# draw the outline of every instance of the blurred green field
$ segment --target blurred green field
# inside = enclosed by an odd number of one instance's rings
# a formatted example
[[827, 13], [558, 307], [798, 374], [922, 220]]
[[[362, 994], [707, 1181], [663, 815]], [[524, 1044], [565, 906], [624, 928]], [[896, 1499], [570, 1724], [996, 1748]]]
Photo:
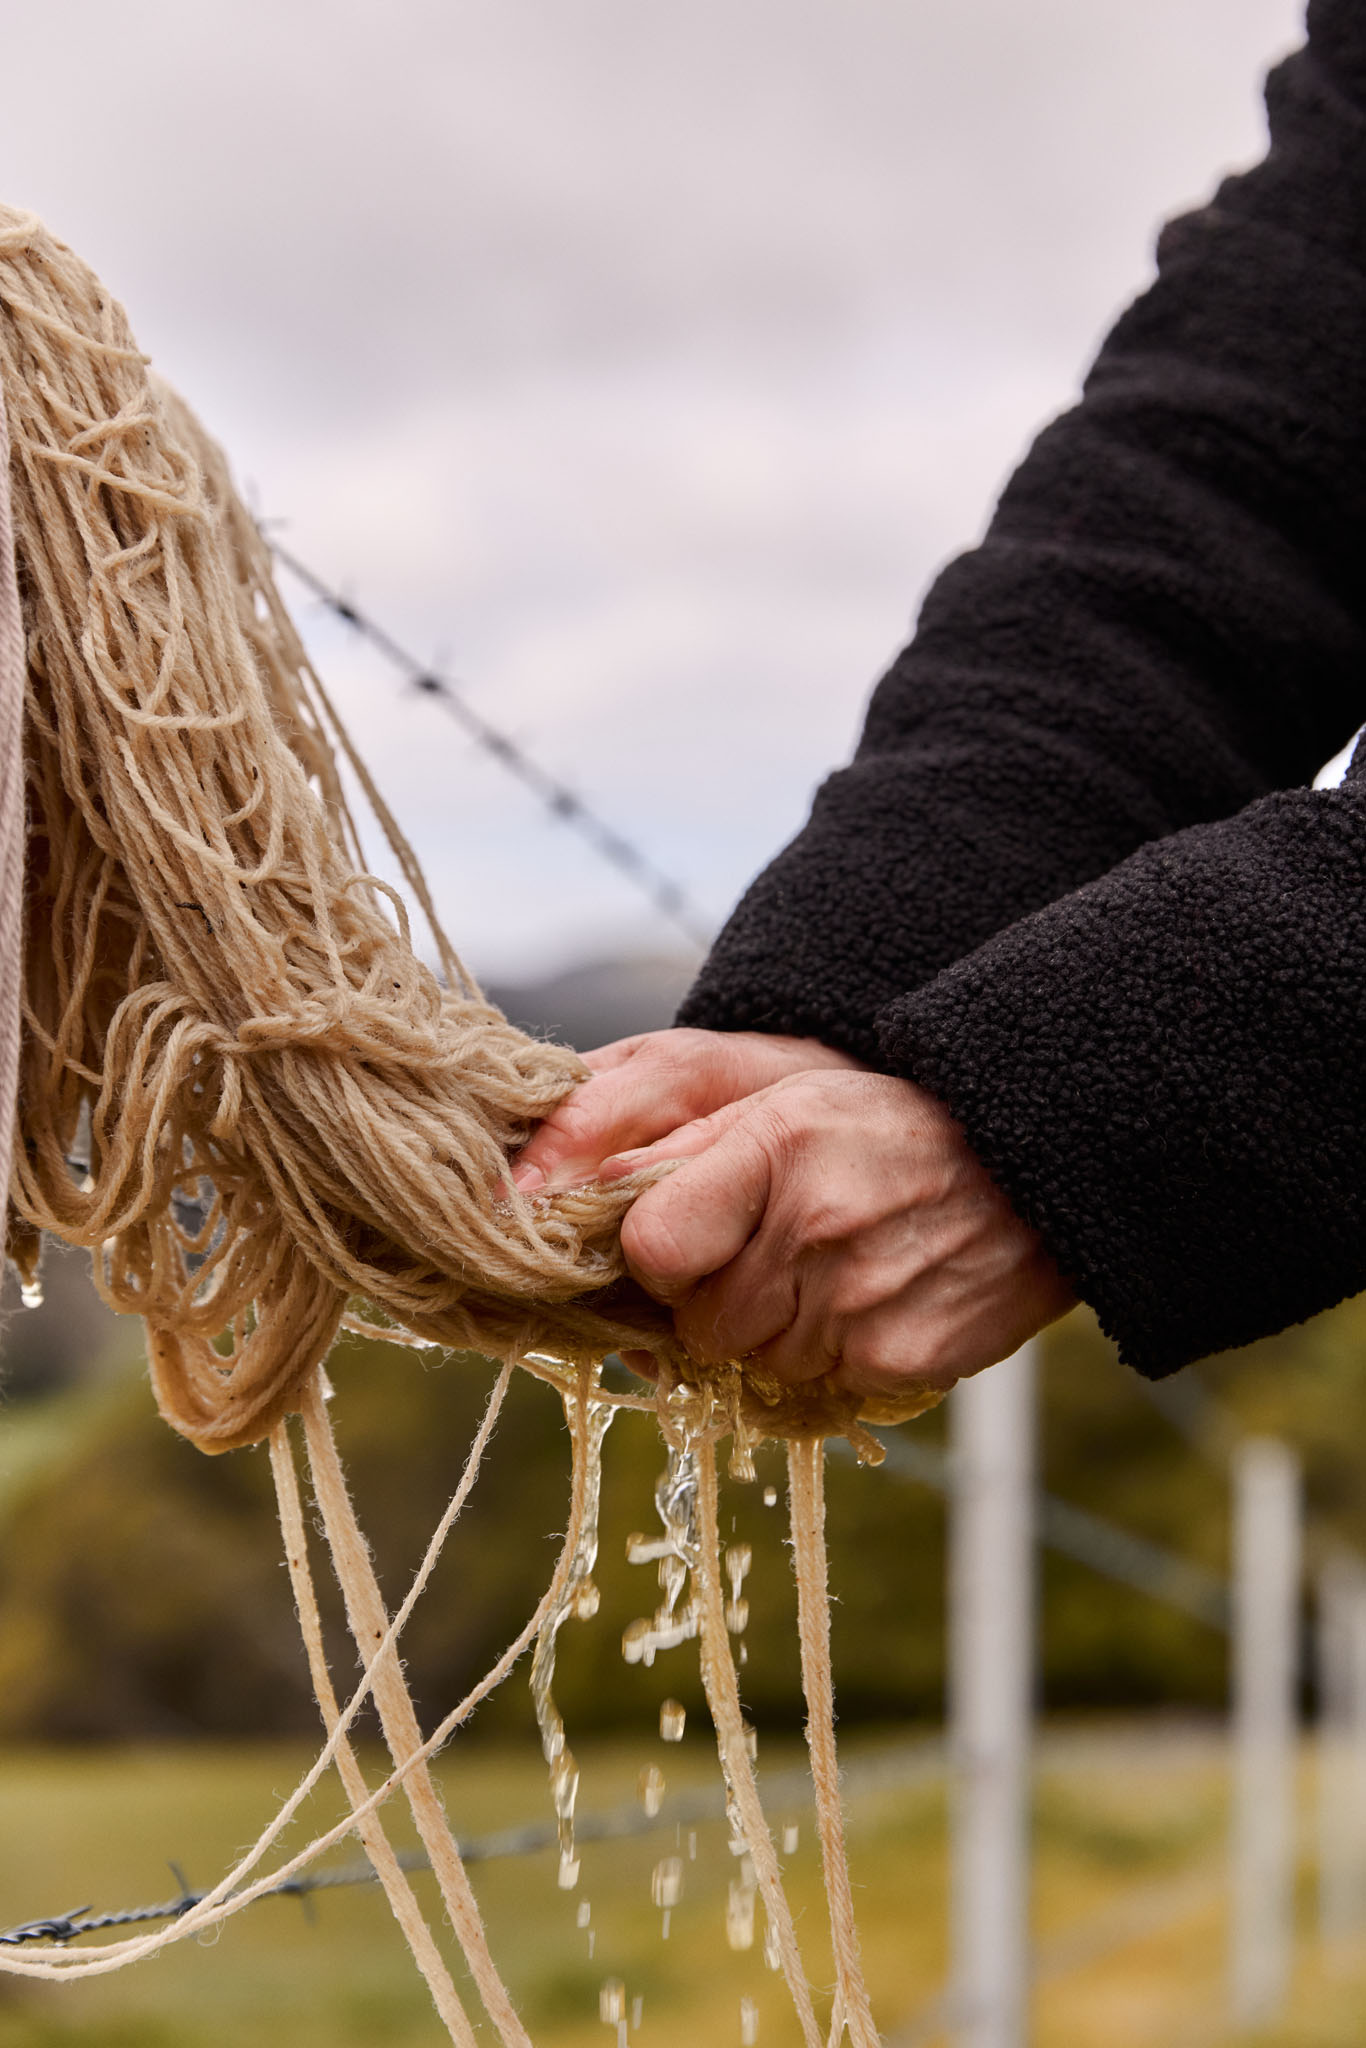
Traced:
[[[1225, 1766], [1213, 1732], [1132, 1726], [1051, 1730], [1042, 1743], [1036, 1804], [1035, 1928], [1040, 1974], [1036, 2003], [1037, 2048], [1188, 2048], [1235, 2039], [1220, 2023]], [[0, 2048], [233, 2048], [275, 2041], [299, 2048], [438, 2048], [444, 2038], [378, 1893], [360, 1889], [258, 1903], [205, 1946], [191, 1941], [125, 1973], [58, 1987], [0, 1978]], [[652, 1864], [675, 1847], [667, 1806], [652, 1836], [585, 1846], [579, 1893], [558, 1893], [550, 1852], [481, 1865], [474, 1874], [493, 1944], [539, 2048], [614, 2048], [615, 2035], [597, 2019], [598, 1984], [615, 1975], [642, 2001], [641, 2048], [738, 2044], [740, 1998], [757, 2002], [762, 2048], [784, 2048], [797, 2037], [778, 1980], [765, 1971], [759, 1949], [732, 1954], [722, 1931], [731, 1863], [721, 1822], [702, 1823], [667, 1943], [648, 1893]], [[48, 1911], [146, 1902], [175, 1892], [166, 1859], [178, 1860], [192, 1884], [210, 1883], [257, 1830], [309, 1759], [301, 1744], [0, 1751], [0, 1925]], [[936, 2042], [931, 2009], [944, 1972], [945, 1805], [942, 1775], [933, 1744], [866, 1735], [849, 1743], [851, 1856], [875, 2008], [888, 2043]], [[1312, 1876], [1306, 1867], [1301, 1900], [1302, 1939], [1292, 2021], [1257, 2040], [1275, 2048], [1346, 2048], [1361, 2041], [1366, 2000], [1366, 1948], [1325, 1958], [1313, 1938]], [[543, 1772], [532, 1748], [483, 1744], [445, 1761], [441, 1778], [457, 1827], [470, 1835], [545, 1817]], [[671, 1792], [714, 1782], [715, 1763], [701, 1739], [668, 1753], [646, 1737], [583, 1748], [585, 1811], [629, 1801], [642, 1763], [666, 1758]], [[814, 1980], [826, 1982], [829, 1957], [819, 1938], [823, 1900], [809, 1815], [792, 1806], [773, 1819], [800, 1819], [800, 1846], [788, 1861], [794, 1901]], [[797, 1761], [792, 1743], [764, 1743], [763, 1769], [776, 1775]], [[595, 1954], [575, 1920], [579, 1900], [591, 1900]], [[337, 1811], [329, 1796], [314, 1805], [315, 1823]], [[431, 1880], [416, 1880], [430, 1907]]]

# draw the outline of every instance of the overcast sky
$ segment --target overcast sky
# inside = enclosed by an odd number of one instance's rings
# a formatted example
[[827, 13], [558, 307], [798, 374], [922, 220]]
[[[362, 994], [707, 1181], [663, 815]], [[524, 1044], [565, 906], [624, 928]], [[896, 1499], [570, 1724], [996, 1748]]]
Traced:
[[[802, 817], [816, 781], [850, 749], [868, 690], [905, 635], [934, 567], [973, 539], [1031, 433], [1068, 400], [1106, 324], [1149, 275], [1155, 225], [1262, 148], [1261, 72], [1299, 37], [1300, 0], [444, 0], [121, 0], [52, 0], [6, 15], [0, 197], [41, 212], [124, 299], [143, 345], [224, 440], [261, 510], [288, 521], [288, 543], [426, 655], [443, 655], [475, 699], [685, 882], [712, 923]], [[307, 608], [302, 615], [324, 670], [430, 871], [456, 940], [482, 972], [527, 978], [592, 952], [673, 944], [648, 911], [424, 702]]]

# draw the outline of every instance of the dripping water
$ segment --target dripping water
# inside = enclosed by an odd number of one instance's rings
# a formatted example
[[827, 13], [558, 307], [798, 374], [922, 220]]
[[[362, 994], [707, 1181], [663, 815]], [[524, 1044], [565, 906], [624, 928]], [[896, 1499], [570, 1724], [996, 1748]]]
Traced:
[[698, 1485], [697, 1452], [685, 1436], [683, 1443], [669, 1448], [667, 1464], [655, 1487], [655, 1502], [662, 1533], [653, 1539], [636, 1532], [627, 1538], [627, 1561], [637, 1564], [657, 1562], [662, 1597], [653, 1617], [632, 1622], [623, 1634], [622, 1653], [625, 1661], [652, 1667], [656, 1654], [697, 1636], [699, 1621], [694, 1601], [682, 1599], [689, 1576], [697, 1562], [696, 1508]]
[[587, 1394], [584, 1415], [580, 1415], [580, 1392], [566, 1390], [564, 1402], [576, 1460], [582, 1460], [582, 1514], [579, 1533], [563, 1592], [546, 1617], [536, 1641], [530, 1677], [531, 1692], [544, 1755], [550, 1770], [552, 1800], [558, 1827], [559, 1856], [557, 1881], [561, 1889], [573, 1889], [578, 1881], [580, 1865], [575, 1850], [574, 1817], [579, 1785], [579, 1769], [566, 1740], [564, 1724], [553, 1696], [558, 1633], [568, 1618], [588, 1619], [598, 1608], [598, 1591], [592, 1576], [598, 1551], [603, 1439], [617, 1409]]

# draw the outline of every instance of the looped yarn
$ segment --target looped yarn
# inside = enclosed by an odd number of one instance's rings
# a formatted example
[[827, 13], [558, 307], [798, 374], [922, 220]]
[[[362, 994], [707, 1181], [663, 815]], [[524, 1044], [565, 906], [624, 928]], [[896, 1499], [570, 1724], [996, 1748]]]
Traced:
[[[0, 371], [10, 423], [16, 557], [27, 635], [27, 904], [19, 1122], [11, 1187], [13, 1256], [31, 1263], [40, 1229], [90, 1248], [104, 1298], [145, 1318], [157, 1400], [167, 1421], [209, 1452], [265, 1437], [329, 1349], [352, 1296], [420, 1339], [515, 1359], [537, 1351], [572, 1367], [629, 1344], [681, 1362], [664, 1313], [625, 1277], [617, 1232], [639, 1181], [530, 1201], [505, 1184], [506, 1158], [584, 1073], [576, 1054], [519, 1032], [485, 999], [443, 932], [417, 862], [360, 763], [278, 597], [266, 545], [233, 489], [223, 457], [179, 399], [152, 380], [120, 308], [90, 270], [33, 217], [0, 208]], [[433, 936], [445, 985], [416, 955], [393, 891], [370, 876], [337, 768], [339, 751], [356, 771]], [[733, 1410], [778, 1435], [846, 1428], [851, 1404], [821, 1387], [797, 1391], [723, 1374]]]
[[[51, 1977], [116, 1968], [240, 1909], [281, 1874], [241, 1887], [326, 1766], [335, 1761], [352, 1811], [283, 1868], [288, 1873], [356, 1826], [454, 2043], [476, 2048], [469, 2015], [376, 1810], [403, 1787], [451, 1924], [502, 2048], [531, 2048], [499, 1973], [427, 1760], [535, 1640], [557, 1631], [596, 1554], [601, 1445], [611, 1404], [644, 1405], [600, 1387], [600, 1360], [628, 1345], [655, 1353], [660, 1427], [695, 1496], [695, 1533], [675, 1555], [693, 1571], [701, 1669], [725, 1770], [732, 1825], [750, 1854], [805, 2048], [823, 2040], [748, 1749], [722, 1586], [716, 1444], [730, 1434], [736, 1478], [760, 1435], [787, 1436], [803, 1682], [837, 1985], [828, 2039], [877, 2048], [859, 1957], [839, 1805], [823, 1547], [822, 1437], [844, 1432], [870, 1460], [882, 1452], [829, 1379], [791, 1389], [748, 1360], [704, 1372], [677, 1345], [667, 1314], [624, 1273], [620, 1221], [650, 1176], [528, 1200], [507, 1184], [507, 1157], [585, 1072], [576, 1054], [518, 1032], [484, 997], [443, 933], [420, 869], [310, 666], [272, 581], [268, 550], [233, 490], [222, 455], [179, 400], [152, 380], [120, 309], [86, 267], [32, 217], [0, 208], [0, 384], [8, 417], [16, 563], [26, 639], [27, 832], [22, 1037], [7, 1249], [31, 1274], [44, 1229], [91, 1248], [97, 1284], [114, 1308], [143, 1314], [156, 1399], [167, 1422], [210, 1453], [269, 1437], [286, 1553], [327, 1740], [318, 1762], [230, 1875], [171, 1929], [43, 1960], [6, 1957], [6, 1971]], [[562, 1556], [535, 1614], [469, 1696], [424, 1738], [403, 1675], [397, 1640], [472, 1484], [516, 1363], [559, 1383], [572, 1443], [570, 1516]], [[506, 1361], [446, 1514], [398, 1614], [388, 1617], [328, 1424], [320, 1364], [343, 1326], [495, 1355]], [[343, 1709], [327, 1668], [286, 1414], [301, 1409], [313, 1490], [365, 1673]], [[404, 904], [368, 868], [337, 769], [339, 753], [359, 781], [437, 948], [441, 979], [413, 951]], [[394, 1770], [371, 1791], [347, 1730], [364, 1698], [373, 1696]], [[938, 1396], [865, 1406], [864, 1420], [905, 1419]]]

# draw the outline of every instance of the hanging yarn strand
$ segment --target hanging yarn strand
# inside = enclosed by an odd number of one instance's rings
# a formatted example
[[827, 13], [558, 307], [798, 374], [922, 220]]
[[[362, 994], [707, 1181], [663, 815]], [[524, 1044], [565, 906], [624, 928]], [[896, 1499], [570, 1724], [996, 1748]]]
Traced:
[[[314, 1689], [329, 1736], [335, 1733], [340, 1715], [323, 1644], [321, 1619], [308, 1560], [307, 1535], [287, 1424], [281, 1421], [271, 1433], [270, 1452], [285, 1553]], [[376, 1812], [357, 1822], [358, 1835], [451, 2038], [462, 2048], [477, 2048], [473, 2029], [411, 1886]], [[370, 1791], [350, 1739], [341, 1734], [337, 1739], [336, 1766], [353, 1812], [365, 1806]]]
[[[316, 1761], [233, 1870], [166, 1929], [48, 1956], [0, 1955], [6, 1973], [47, 1979], [104, 1974], [220, 1924], [354, 1831], [370, 1857], [452, 2042], [471, 2048], [479, 2036], [379, 1817], [388, 1799], [405, 1795], [474, 1986], [503, 2048], [528, 2048], [428, 1764], [528, 1650], [562, 1821], [562, 1877], [577, 1872], [572, 1827], [576, 1774], [550, 1690], [556, 1635], [568, 1614], [592, 1612], [601, 1442], [618, 1407], [656, 1407], [664, 1435], [697, 1472], [696, 1592], [701, 1666], [730, 1797], [807, 2048], [823, 2042], [747, 1744], [720, 1580], [716, 1443], [787, 1437], [807, 1719], [838, 1981], [830, 2030], [868, 2048], [876, 2041], [858, 1960], [836, 1778], [823, 1537], [822, 1438], [844, 1433], [869, 1462], [882, 1454], [862, 1422], [902, 1419], [935, 1397], [862, 1408], [823, 1377], [789, 1389], [752, 1361], [701, 1370], [678, 1346], [669, 1316], [625, 1275], [619, 1224], [648, 1177], [527, 1200], [508, 1183], [508, 1157], [586, 1072], [576, 1053], [519, 1032], [487, 1001], [444, 932], [422, 871], [315, 672], [273, 583], [270, 552], [234, 489], [224, 456], [181, 401], [152, 378], [119, 306], [88, 268], [32, 216], [0, 206], [0, 384], [9, 439], [8, 499], [23, 630], [25, 843], [19, 1072], [6, 1249], [31, 1283], [44, 1231], [87, 1248], [104, 1299], [144, 1318], [154, 1394], [165, 1420], [210, 1454], [268, 1440], [289, 1574], [326, 1737]], [[570, 1502], [564, 1548], [536, 1610], [481, 1681], [424, 1736], [404, 1675], [398, 1641], [472, 1487], [516, 1367], [553, 1384], [571, 1421]], [[323, 1362], [342, 1328], [398, 1344], [478, 1351], [504, 1364], [454, 1493], [407, 1595], [391, 1619], [348, 1490], [323, 1393]], [[300, 1412], [308, 1476], [363, 1672], [346, 1700], [327, 1667], [288, 1415]], [[431, 934], [439, 972], [414, 950], [404, 898], [369, 873], [338, 762], [347, 765]], [[336, 1767], [351, 1811], [272, 1869], [262, 1866], [326, 1770]], [[601, 1388], [602, 1359], [628, 1346], [653, 1351], [660, 1373], [655, 1400]], [[372, 1698], [393, 1764], [370, 1788], [349, 1731]], [[21, 653], [2, 620], [11, 671]]]
[[404, 1791], [469, 1968], [504, 2048], [531, 2048], [530, 2039], [520, 2022], [489, 1950], [481, 1915], [426, 1761], [418, 1761], [423, 1739], [395, 1647], [383, 1648], [389, 1624], [368, 1549], [355, 1517], [319, 1381], [315, 1374], [303, 1391], [303, 1421], [315, 1493], [354, 1638], [363, 1658], [374, 1653], [378, 1663], [373, 1689], [383, 1731], [396, 1767], [404, 1773]]
[[836, 2002], [829, 2039], [832, 2048], [847, 2031], [854, 2048], [877, 2048], [878, 2040], [861, 1963], [844, 1834], [834, 1730], [834, 1700], [830, 1648], [830, 1610], [825, 1536], [824, 1443], [813, 1439], [788, 1443], [789, 1501], [803, 1687], [807, 1705], [807, 1737], [836, 1972]]

